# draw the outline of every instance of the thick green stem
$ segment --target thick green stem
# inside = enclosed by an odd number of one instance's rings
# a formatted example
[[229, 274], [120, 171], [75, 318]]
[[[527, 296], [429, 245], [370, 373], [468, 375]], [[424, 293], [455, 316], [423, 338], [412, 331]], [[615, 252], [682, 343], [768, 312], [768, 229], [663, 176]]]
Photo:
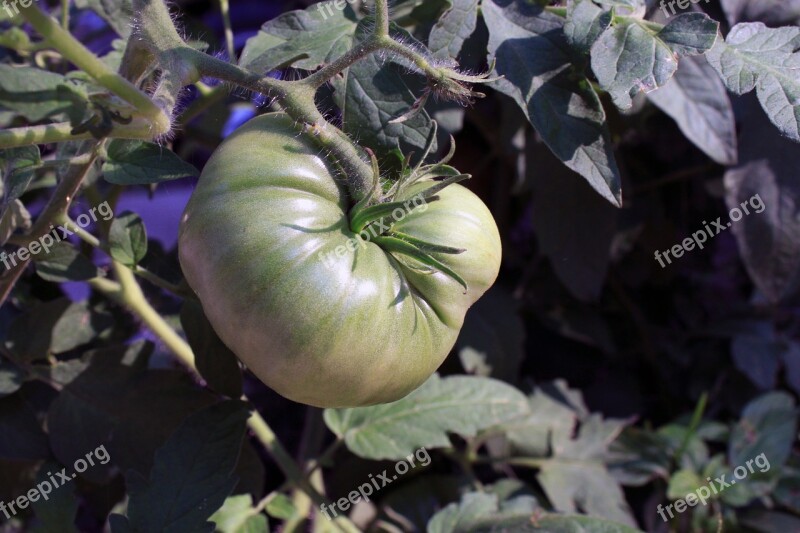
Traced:
[[389, 32], [389, 19], [388, 0], [375, 0], [375, 7], [376, 27], [374, 33], [377, 37], [388, 36]]
[[52, 18], [40, 10], [35, 3], [20, 10], [21, 14], [37, 31], [44, 39], [61, 53], [68, 60], [87, 73], [99, 84], [109, 90], [135, 107], [152, 123], [151, 136], [156, 137], [169, 133], [171, 125], [169, 117], [142, 92], [131, 83], [117, 74]]
[[[54, 123], [45, 125], [12, 128], [0, 131], [0, 149], [5, 149], [38, 144], [43, 144], [59, 142], [92, 139], [90, 131], [77, 134], [72, 133], [72, 125], [68, 123]], [[126, 125], [115, 124], [109, 135], [110, 137], [130, 139], [150, 139], [152, 135], [152, 127], [148, 120], [139, 118]]]

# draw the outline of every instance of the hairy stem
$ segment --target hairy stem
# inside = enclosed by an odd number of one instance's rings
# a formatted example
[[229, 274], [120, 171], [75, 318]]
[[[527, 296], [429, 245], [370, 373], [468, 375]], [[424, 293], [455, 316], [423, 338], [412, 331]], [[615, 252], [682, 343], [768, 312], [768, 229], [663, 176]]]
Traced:
[[151, 136], [155, 137], [168, 133], [170, 129], [170, 119], [148, 96], [131, 83], [117, 74], [52, 18], [40, 10], [35, 3], [20, 11], [24, 17], [48, 43], [60, 52], [62, 56], [90, 75], [99, 84], [137, 108], [152, 124]]

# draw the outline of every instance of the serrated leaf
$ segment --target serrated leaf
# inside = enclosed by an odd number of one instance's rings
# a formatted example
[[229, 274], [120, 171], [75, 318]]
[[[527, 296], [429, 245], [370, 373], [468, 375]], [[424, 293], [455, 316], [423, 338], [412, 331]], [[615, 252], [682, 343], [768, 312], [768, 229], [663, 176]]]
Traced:
[[681, 61], [675, 76], [661, 88], [648, 94], [648, 98], [656, 105], [675, 120], [684, 135], [716, 162], [725, 165], [735, 165], [738, 158], [736, 125], [731, 102], [724, 85], [706, 59], [701, 57], [687, 57]]
[[457, 58], [465, 41], [469, 38], [476, 29], [479, 0], [453, 0], [451, 8], [442, 15], [431, 30], [428, 41], [429, 48], [434, 56], [446, 58]]
[[755, 89], [762, 107], [774, 125], [786, 136], [800, 143], [800, 51], [800, 27], [769, 28], [761, 23], [744, 23], [735, 25], [724, 42], [720, 39], [716, 45], [707, 55], [708, 60], [722, 78], [728, 89], [737, 94], [745, 94]]
[[773, 469], [779, 469], [789, 457], [797, 434], [797, 408], [793, 398], [786, 392], [772, 392], [760, 396], [747, 404], [743, 410], [740, 421], [734, 426], [728, 448], [729, 465], [739, 466], [763, 453]]
[[352, 36], [356, 28], [357, 18], [352, 8], [347, 4], [344, 9], [335, 9], [332, 2], [320, 2], [304, 10], [296, 10], [285, 13], [276, 18], [265, 23], [254, 37], [248, 39], [239, 62], [240, 66], [259, 73], [264, 73], [280, 67], [292, 66], [299, 69], [314, 70], [328, 60], [328, 55], [339, 40], [347, 36]]
[[674, 18], [657, 33], [645, 25], [643, 21], [633, 18], [626, 18], [606, 30], [598, 39], [591, 50], [591, 65], [601, 87], [607, 91], [620, 109], [631, 108], [632, 98], [642, 91], [650, 92], [666, 84], [676, 71], [679, 57], [702, 53], [714, 46], [719, 24], [702, 13], [684, 13]]
[[127, 479], [130, 498], [128, 506], [127, 519], [129, 526], [138, 531], [214, 531], [214, 524], [207, 521], [214, 512], [222, 506], [226, 498], [234, 488], [237, 481], [232, 475], [243, 440], [249, 411], [247, 404], [238, 400], [228, 400], [207, 407], [189, 416], [156, 453], [153, 469], [148, 480], [130, 474]]
[[508, 3], [504, 2], [487, 1], [482, 4], [482, 12], [490, 33], [489, 44], [489, 55], [496, 60], [496, 74], [506, 77], [493, 84], [495, 88], [514, 99], [550, 149], [566, 165], [583, 176], [596, 191], [614, 205], [621, 204], [621, 179], [614, 156], [605, 114], [599, 99], [585, 76], [571, 64], [571, 50], [562, 31], [563, 19], [543, 12], [541, 8], [518, 2]]
[[498, 426], [505, 432], [514, 452], [535, 457], [544, 457], [550, 453], [553, 442], [566, 442], [573, 433], [579, 414], [562, 402], [558, 395], [559, 388], [567, 387], [565, 383], [558, 382], [552, 385], [537, 387], [529, 398], [530, 413], [520, 419]]
[[[399, 73], [397, 65], [393, 65], [372, 54], [352, 66], [343, 73], [343, 77], [332, 80], [334, 91], [333, 100], [342, 113], [342, 129], [361, 144], [372, 148], [380, 158], [398, 148], [404, 153], [423, 153], [432, 129], [432, 122], [427, 112], [423, 109], [415, 116], [401, 123], [389, 123], [394, 119], [408, 112], [417, 102], [417, 97], [409, 88]], [[356, 43], [368, 38], [375, 21], [368, 17], [360, 23], [353, 38], [341, 38], [332, 50], [329, 61]], [[414, 40], [409, 34], [393, 26], [393, 33], [400, 34], [405, 42]]]
[[113, 220], [109, 233], [109, 243], [110, 253], [113, 259], [127, 266], [132, 267], [138, 264], [145, 256], [147, 252], [147, 238], [146, 229], [142, 220], [136, 213], [127, 212], [120, 215]]
[[50, 116], [60, 113], [72, 113], [76, 111], [76, 98], [82, 98], [83, 94], [79, 91], [73, 90], [74, 84], [67, 87], [68, 82], [66, 78], [59, 74], [32, 67], [16, 67], [5, 64], [0, 64], [0, 108], [9, 109], [21, 115], [31, 122], [38, 122]]
[[614, 521], [628, 525], [636, 525], [621, 488], [608, 471], [605, 462], [608, 447], [622, 430], [627, 422], [614, 420], [602, 420], [599, 415], [592, 415], [582, 423], [576, 437], [554, 434], [552, 445], [553, 449], [553, 457], [543, 462], [537, 478], [555, 508], [560, 511], [570, 513], [582, 510], [590, 514], [604, 517]]
[[671, 500], [676, 500], [684, 497], [688, 494], [692, 493], [700, 487], [706, 484], [704, 480], [693, 470], [681, 469], [671, 475], [669, 479], [669, 483], [667, 489], [667, 497]]
[[108, 158], [102, 167], [103, 177], [110, 183], [121, 185], [143, 185], [154, 184], [170, 180], [199, 175], [199, 171], [192, 165], [184, 161], [171, 150], [149, 142], [117, 139], [111, 141], [107, 149]]
[[640, 533], [635, 528], [594, 517], [575, 515], [562, 515], [546, 512], [537, 507], [532, 497], [520, 496], [500, 503], [496, 495], [481, 493], [469, 493], [464, 495], [459, 503], [452, 503], [437, 513], [428, 523], [427, 533], [483, 533], [512, 531], [516, 533], [538, 532], [547, 533]]
[[195, 361], [198, 371], [212, 389], [233, 398], [239, 398], [242, 393], [242, 373], [239, 366], [237, 357], [218, 337], [204, 313], [201, 305], [197, 302], [187, 300], [181, 311], [181, 323], [187, 338], [195, 355]]
[[590, 0], [571, 0], [567, 5], [567, 20], [564, 26], [564, 32], [568, 42], [576, 51], [582, 54], [587, 54], [596, 40], [610, 26], [612, 19], [612, 12], [601, 8]]
[[326, 409], [324, 413], [325, 422], [334, 433], [344, 440], [350, 450], [357, 455], [370, 459], [402, 459], [421, 447], [430, 448], [450, 446], [447, 433], [455, 433], [462, 436], [472, 436], [481, 430], [526, 414], [528, 407], [525, 396], [515, 388], [493, 379], [462, 376], [441, 378], [435, 373], [425, 384], [401, 400], [383, 405], [349, 409]]
[[55, 244], [48, 253], [39, 255], [35, 258], [36, 272], [43, 279], [56, 283], [61, 283], [71, 281], [85, 281], [100, 276], [101, 272], [90, 259], [83, 255], [69, 243], [61, 241]]
[[210, 521], [214, 522], [216, 531], [220, 533], [269, 533], [267, 517], [261, 512], [253, 508], [252, 496], [248, 494], [229, 496], [222, 507], [210, 517]]

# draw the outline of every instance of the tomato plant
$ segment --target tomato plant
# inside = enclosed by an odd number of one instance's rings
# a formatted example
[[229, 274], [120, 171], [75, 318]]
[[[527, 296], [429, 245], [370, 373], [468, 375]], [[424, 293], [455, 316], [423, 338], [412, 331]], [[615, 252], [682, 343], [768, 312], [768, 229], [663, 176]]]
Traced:
[[0, 10], [0, 531], [222, 531], [550, 532], [799, 531], [797, 397], [800, 392], [800, 227], [797, 222], [800, 125], [800, 2], [649, 0], [389, 0], [163, 2], [159, 0], [4, 0]]

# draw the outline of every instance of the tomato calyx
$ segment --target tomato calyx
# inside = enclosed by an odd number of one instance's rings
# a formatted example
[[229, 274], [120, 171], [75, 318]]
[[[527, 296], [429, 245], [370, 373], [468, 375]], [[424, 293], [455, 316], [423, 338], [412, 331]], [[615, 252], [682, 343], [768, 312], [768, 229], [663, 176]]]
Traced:
[[[455, 153], [455, 142], [451, 136], [451, 150], [441, 161], [427, 165], [423, 163], [430, 153], [437, 131], [436, 121], [422, 157], [416, 166], [411, 167], [407, 156], [399, 179], [384, 193], [381, 184], [380, 171], [376, 156], [371, 150], [367, 149], [371, 159], [373, 174], [373, 182], [369, 193], [351, 209], [349, 214], [351, 231], [359, 235], [368, 230], [374, 236], [369, 240], [380, 246], [405, 266], [415, 271], [429, 274], [440, 272], [450, 277], [461, 285], [466, 292], [468, 288], [464, 279], [431, 254], [461, 254], [467, 250], [432, 243], [398, 231], [394, 227], [397, 221], [394, 213], [399, 210], [405, 215], [409, 211], [439, 200], [438, 193], [448, 186], [470, 178], [469, 174], [463, 174], [447, 164]], [[430, 182], [430, 186], [418, 193], [411, 199], [405, 198], [408, 188], [424, 181]]]

